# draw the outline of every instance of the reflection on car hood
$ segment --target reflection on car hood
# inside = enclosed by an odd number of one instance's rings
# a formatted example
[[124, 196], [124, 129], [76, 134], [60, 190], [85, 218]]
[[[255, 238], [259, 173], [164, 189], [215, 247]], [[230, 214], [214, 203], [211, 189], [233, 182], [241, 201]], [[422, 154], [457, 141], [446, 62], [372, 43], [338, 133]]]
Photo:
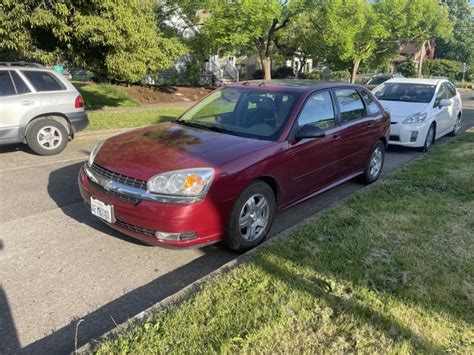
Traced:
[[387, 109], [391, 115], [392, 122], [398, 122], [402, 118], [406, 118], [412, 114], [422, 112], [428, 107], [429, 103], [417, 103], [409, 102], [393, 101], [379, 100], [383, 107]]
[[274, 142], [241, 137], [183, 126], [171, 122], [135, 130], [110, 138], [105, 142], [97, 156], [95, 162], [105, 168], [121, 174], [139, 179], [146, 180], [159, 173], [181, 169], [201, 167], [214, 167], [218, 172], [222, 165], [273, 143]]

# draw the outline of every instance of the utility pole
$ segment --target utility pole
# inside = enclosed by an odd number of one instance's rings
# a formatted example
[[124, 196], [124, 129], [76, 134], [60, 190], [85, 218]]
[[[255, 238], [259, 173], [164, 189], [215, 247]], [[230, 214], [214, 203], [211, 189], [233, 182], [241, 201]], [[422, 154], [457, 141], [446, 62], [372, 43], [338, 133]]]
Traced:
[[466, 63], [463, 63], [463, 68], [462, 83], [462, 88], [464, 88], [465, 78], [466, 67]]

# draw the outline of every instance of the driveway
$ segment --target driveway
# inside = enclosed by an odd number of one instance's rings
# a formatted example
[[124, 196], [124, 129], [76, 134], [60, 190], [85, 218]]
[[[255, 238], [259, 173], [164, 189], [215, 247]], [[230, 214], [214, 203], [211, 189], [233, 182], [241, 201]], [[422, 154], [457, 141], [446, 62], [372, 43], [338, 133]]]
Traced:
[[[90, 339], [99, 335], [219, 267], [237, 256], [219, 245], [193, 250], [172, 250], [147, 246], [116, 233], [91, 216], [81, 201], [76, 180], [78, 170], [97, 141], [118, 132], [116, 130], [80, 134], [61, 155], [52, 157], [39, 157], [18, 146], [0, 147], [0, 353], [65, 353], [74, 350], [77, 330], [77, 345], [81, 346]], [[354, 182], [349, 182], [280, 214], [276, 218], [274, 232], [278, 233], [364, 187]], [[419, 152], [402, 148], [389, 148], [383, 177], [419, 156]], [[463, 130], [474, 125], [474, 92], [463, 94], [465, 105]]]

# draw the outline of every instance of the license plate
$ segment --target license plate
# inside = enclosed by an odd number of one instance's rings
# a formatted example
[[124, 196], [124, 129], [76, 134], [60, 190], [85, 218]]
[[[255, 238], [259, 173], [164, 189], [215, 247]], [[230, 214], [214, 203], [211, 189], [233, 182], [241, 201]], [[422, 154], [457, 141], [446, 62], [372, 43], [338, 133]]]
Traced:
[[115, 223], [115, 219], [113, 205], [108, 204], [100, 200], [91, 197], [91, 212], [93, 215], [98, 217], [108, 222], [109, 223]]

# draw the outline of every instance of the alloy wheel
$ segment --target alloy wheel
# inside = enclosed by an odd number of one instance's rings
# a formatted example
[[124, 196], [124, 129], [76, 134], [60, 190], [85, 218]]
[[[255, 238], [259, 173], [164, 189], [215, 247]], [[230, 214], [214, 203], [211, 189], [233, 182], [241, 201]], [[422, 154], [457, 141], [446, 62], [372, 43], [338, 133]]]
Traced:
[[373, 178], [377, 177], [380, 172], [382, 168], [383, 160], [383, 152], [381, 147], [379, 145], [374, 151], [371, 158], [369, 166], [369, 172], [372, 178]]
[[241, 210], [239, 221], [239, 227], [241, 235], [246, 241], [253, 241], [259, 238], [265, 230], [269, 222], [270, 210], [269, 204], [265, 197], [261, 194], [254, 194], [246, 201]]
[[51, 150], [56, 148], [62, 143], [63, 137], [59, 129], [53, 126], [45, 126], [38, 131], [37, 138], [39, 145], [45, 149]]

